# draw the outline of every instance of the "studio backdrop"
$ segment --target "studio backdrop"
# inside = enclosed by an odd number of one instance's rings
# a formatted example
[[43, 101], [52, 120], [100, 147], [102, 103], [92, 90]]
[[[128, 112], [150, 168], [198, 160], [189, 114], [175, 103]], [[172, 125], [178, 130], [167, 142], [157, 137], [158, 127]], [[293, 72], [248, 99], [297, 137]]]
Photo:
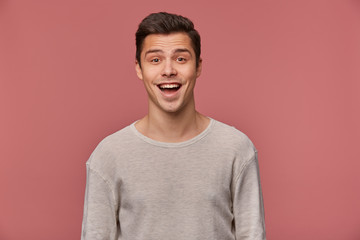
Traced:
[[355, 0], [323, 0], [225, 1], [185, 0], [180, 2], [160, 0], [151, 1], [79, 0], [52, 1], [44, 0], [27, 1], [15, 0], [0, 0], [0, 240], [7, 240], [71, 240], [80, 239], [85, 189], [85, 163], [100, 140], [144, 116], [147, 110], [147, 96], [142, 83], [135, 75], [135, 32], [140, 21], [150, 13], [162, 11], [180, 14], [192, 19], [202, 38], [203, 71], [195, 87], [196, 105], [199, 112], [238, 128], [252, 139], [259, 153], [259, 161], [265, 208], [267, 240], [360, 240], [360, 234], [360, 129], [360, 2]]

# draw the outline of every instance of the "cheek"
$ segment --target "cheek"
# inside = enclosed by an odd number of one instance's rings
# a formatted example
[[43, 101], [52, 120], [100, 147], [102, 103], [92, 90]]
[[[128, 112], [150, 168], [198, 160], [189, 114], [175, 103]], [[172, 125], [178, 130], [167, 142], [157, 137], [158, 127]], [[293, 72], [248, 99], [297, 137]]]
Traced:
[[189, 76], [189, 79], [191, 79], [191, 81], [195, 83], [196, 80], [198, 76], [197, 72], [193, 71], [195, 72], [191, 72], [193, 73]]
[[157, 73], [156, 69], [152, 68], [149, 68], [144, 71], [143, 72], [143, 78], [148, 80], [149, 81], [155, 80], [157, 74], [155, 73]]

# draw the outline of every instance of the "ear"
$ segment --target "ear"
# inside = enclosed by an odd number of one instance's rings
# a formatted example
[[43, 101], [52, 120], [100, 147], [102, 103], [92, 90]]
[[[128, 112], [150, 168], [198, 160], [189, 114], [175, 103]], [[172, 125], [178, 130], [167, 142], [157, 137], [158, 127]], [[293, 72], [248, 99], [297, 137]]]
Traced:
[[200, 58], [199, 61], [196, 72], [196, 76], [199, 77], [201, 75], [202, 67], [202, 58]]
[[138, 61], [136, 59], [135, 61], [135, 67], [136, 73], [139, 79], [142, 80], [143, 80], [142, 70], [140, 65]]

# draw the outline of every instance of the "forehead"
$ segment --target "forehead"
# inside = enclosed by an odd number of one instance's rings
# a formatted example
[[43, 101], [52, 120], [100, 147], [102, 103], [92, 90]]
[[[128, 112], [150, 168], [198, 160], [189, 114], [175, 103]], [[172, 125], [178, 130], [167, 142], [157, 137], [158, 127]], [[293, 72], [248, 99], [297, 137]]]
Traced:
[[186, 33], [180, 32], [176, 33], [164, 34], [151, 34], [149, 35], [144, 39], [142, 53], [143, 53], [149, 50], [158, 49], [164, 51], [164, 52], [173, 51], [179, 48], [185, 48], [192, 52], [194, 52], [193, 51], [190, 38]]

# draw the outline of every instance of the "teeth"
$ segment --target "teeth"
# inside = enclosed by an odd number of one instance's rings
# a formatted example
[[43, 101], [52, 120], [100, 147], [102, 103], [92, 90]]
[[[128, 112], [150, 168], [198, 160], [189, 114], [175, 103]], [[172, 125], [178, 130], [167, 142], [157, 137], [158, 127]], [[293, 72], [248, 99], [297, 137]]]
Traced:
[[158, 86], [161, 88], [168, 88], [172, 89], [173, 88], [177, 88], [181, 85], [177, 84], [165, 84]]

